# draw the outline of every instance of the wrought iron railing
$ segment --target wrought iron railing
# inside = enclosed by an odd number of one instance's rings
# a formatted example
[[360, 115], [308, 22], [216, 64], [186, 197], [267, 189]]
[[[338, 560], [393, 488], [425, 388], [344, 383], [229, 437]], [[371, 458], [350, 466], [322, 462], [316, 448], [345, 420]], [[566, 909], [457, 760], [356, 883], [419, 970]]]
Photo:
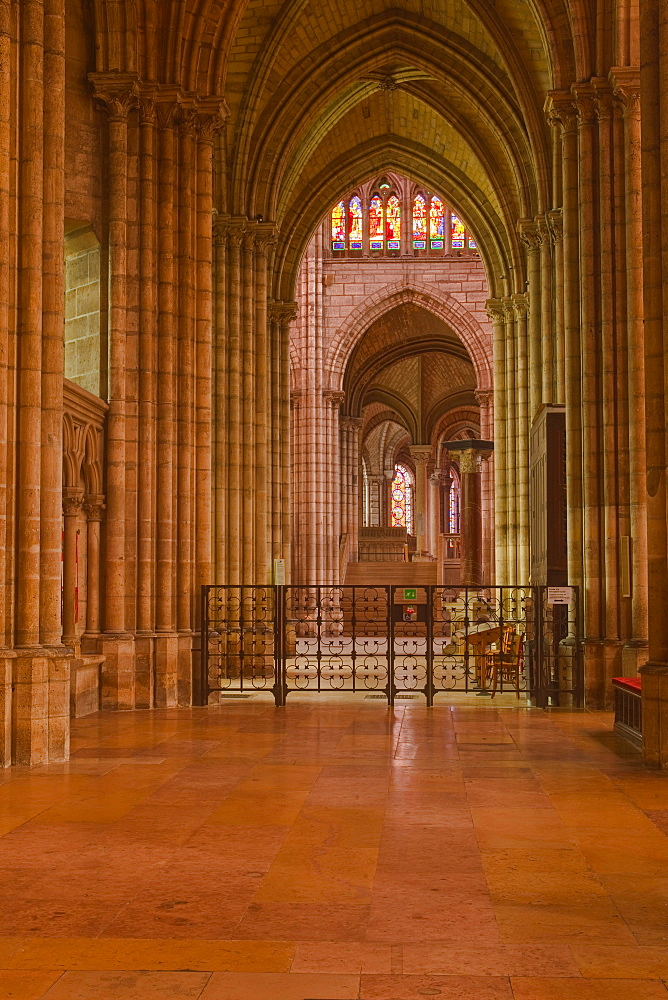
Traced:
[[277, 705], [284, 705], [291, 692], [360, 691], [382, 695], [391, 705], [397, 697], [420, 694], [431, 707], [439, 696], [460, 692], [489, 697], [510, 692], [539, 705], [582, 706], [584, 698], [578, 589], [571, 588], [567, 604], [553, 604], [547, 587], [374, 586], [212, 586], [202, 589], [201, 704], [217, 694], [271, 691]]

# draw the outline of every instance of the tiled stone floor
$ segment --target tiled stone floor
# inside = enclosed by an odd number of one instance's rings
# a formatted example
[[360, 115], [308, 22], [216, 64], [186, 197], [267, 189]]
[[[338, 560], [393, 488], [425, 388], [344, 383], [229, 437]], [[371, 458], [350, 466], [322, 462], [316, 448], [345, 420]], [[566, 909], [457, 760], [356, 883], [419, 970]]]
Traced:
[[71, 763], [1, 773], [0, 786], [0, 998], [29, 1000], [425, 1000], [668, 1000], [668, 777], [643, 770], [638, 755], [611, 734], [610, 716], [481, 706], [400, 704], [392, 711], [377, 701], [342, 699], [300, 700], [279, 711], [263, 700], [230, 702], [219, 708], [96, 715], [75, 723]]

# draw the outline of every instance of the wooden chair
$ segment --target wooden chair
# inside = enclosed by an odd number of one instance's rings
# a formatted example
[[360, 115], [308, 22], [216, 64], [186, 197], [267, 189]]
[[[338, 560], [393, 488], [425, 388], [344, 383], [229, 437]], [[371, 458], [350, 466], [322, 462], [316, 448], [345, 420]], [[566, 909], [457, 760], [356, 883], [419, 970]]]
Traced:
[[520, 698], [520, 676], [523, 658], [523, 635], [516, 632], [514, 626], [506, 626], [503, 630], [500, 650], [486, 653], [486, 675], [491, 677], [491, 697], [495, 696], [500, 675], [501, 683], [505, 682], [512, 683], [515, 688], [517, 698]]

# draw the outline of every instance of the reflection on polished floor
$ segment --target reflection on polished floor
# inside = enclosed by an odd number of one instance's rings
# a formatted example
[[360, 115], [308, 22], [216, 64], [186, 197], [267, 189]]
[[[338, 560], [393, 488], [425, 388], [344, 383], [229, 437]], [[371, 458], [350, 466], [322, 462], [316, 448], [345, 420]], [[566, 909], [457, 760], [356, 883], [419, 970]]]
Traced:
[[265, 699], [231, 700], [220, 707], [95, 715], [75, 723], [71, 763], [10, 770], [0, 775], [0, 887], [5, 904], [0, 935], [0, 997], [23, 1000], [424, 1000], [658, 1000], [668, 993], [668, 779], [642, 769], [639, 756], [611, 733], [611, 716], [464, 702], [434, 708], [410, 701], [389, 710], [377, 701], [334, 696], [317, 701], [302, 696], [278, 711]]

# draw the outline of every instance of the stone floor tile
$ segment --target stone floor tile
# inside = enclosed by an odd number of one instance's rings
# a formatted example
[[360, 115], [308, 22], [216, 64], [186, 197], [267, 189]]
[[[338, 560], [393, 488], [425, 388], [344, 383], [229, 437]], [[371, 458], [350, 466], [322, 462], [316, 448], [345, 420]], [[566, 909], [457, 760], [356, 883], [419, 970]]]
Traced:
[[298, 944], [296, 950], [291, 972], [328, 973], [391, 973], [397, 957], [391, 946], [349, 941], [342, 942], [319, 942]]
[[388, 976], [377, 975], [361, 975], [359, 1000], [420, 1000], [431, 997], [435, 1000], [513, 1000], [510, 981], [504, 977], [460, 976], [417, 975]]
[[587, 979], [523, 978], [512, 978], [512, 985], [514, 1000], [665, 1000], [667, 993], [665, 985], [659, 980], [606, 979], [596, 980]]
[[542, 944], [525, 943], [516, 945], [492, 947], [485, 943], [461, 943], [445, 945], [436, 942], [427, 944], [404, 944], [403, 949], [403, 974], [481, 975], [498, 976], [578, 976], [580, 971], [570, 948], [566, 945], [553, 942]]
[[49, 972], [45, 971], [33, 972], [11, 970], [9, 971], [0, 971], [0, 996], [5, 1000], [40, 1000], [46, 992], [63, 974], [61, 970]]
[[357, 1000], [359, 993], [359, 975], [296, 973], [290, 975], [250, 973], [233, 975], [225, 974], [214, 974], [201, 995], [201, 1000]]
[[92, 971], [88, 972], [66, 972], [43, 995], [45, 1000], [177, 1000], [198, 1000], [210, 977], [210, 973], [186, 972], [109, 972]]

